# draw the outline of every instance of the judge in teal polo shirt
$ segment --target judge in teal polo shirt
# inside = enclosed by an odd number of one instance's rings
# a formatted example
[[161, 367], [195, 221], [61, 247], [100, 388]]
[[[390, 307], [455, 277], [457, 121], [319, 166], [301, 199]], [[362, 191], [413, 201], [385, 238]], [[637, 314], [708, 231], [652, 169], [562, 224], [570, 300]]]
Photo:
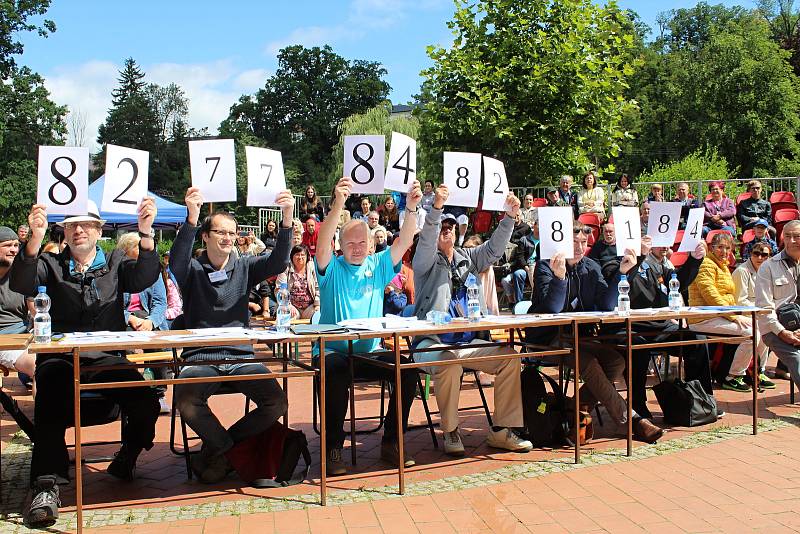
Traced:
[[[330, 212], [320, 226], [315, 262], [320, 292], [320, 323], [333, 324], [343, 320], [383, 316], [384, 289], [401, 269], [402, 257], [412, 244], [416, 228], [416, 216], [406, 217], [398, 235], [390, 248], [376, 254], [369, 254], [371, 237], [366, 223], [360, 220], [352, 220], [340, 230], [341, 256], [335, 256], [332, 245], [339, 217], [352, 188], [352, 181], [346, 177], [339, 181], [334, 191], [334, 200]], [[345, 434], [343, 425], [347, 409], [350, 380], [348, 342], [328, 342], [326, 346], [326, 365], [327, 475], [346, 474], [346, 468], [342, 458], [342, 451]], [[397, 441], [395, 395], [392, 391], [385, 418], [384, 433], [381, 448], [381, 459], [393, 465], [399, 465], [399, 453]], [[403, 427], [406, 428], [409, 411], [414, 398], [418, 372], [410, 369], [402, 372]], [[385, 369], [355, 361], [354, 373], [357, 378], [393, 378], [393, 374]], [[419, 182], [415, 181], [406, 196], [406, 211], [415, 214], [422, 196]], [[353, 353], [370, 353], [379, 349], [380, 339], [366, 339], [353, 342]], [[375, 358], [394, 362], [394, 355], [386, 354]], [[415, 462], [406, 453], [404, 465], [409, 468]]]

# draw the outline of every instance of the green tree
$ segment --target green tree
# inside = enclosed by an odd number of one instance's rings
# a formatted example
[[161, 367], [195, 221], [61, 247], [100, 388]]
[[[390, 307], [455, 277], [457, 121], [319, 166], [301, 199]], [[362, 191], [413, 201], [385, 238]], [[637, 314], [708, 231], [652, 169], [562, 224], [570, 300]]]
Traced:
[[759, 0], [757, 4], [760, 12], [769, 23], [773, 38], [783, 48], [791, 53], [790, 62], [794, 69], [795, 74], [800, 75], [800, 10], [796, 9], [793, 0]]
[[383, 101], [391, 88], [383, 79], [387, 71], [377, 63], [360, 60], [349, 61], [335, 53], [330, 46], [307, 48], [295, 44], [279, 51], [277, 71], [254, 96], [244, 95], [232, 106], [229, 117], [220, 125], [220, 134], [242, 140], [246, 134], [259, 139], [268, 147], [282, 152], [286, 168], [312, 183], [323, 178], [329, 171], [331, 150], [338, 140], [338, 129], [344, 119], [353, 114], [365, 111]]
[[29, 21], [30, 17], [40, 16], [45, 14], [50, 5], [51, 0], [25, 0], [23, 1], [6, 1], [0, 2], [0, 80], [4, 80], [10, 77], [17, 67], [15, 56], [23, 54], [23, 44], [18, 38], [19, 33], [35, 31], [41, 36], [45, 37], [56, 31], [55, 22], [45, 19], [40, 26]]
[[430, 168], [440, 168], [442, 150], [463, 150], [490, 154], [504, 161], [512, 184], [532, 184], [563, 173], [586, 169], [599, 157], [616, 155], [625, 133], [620, 126], [623, 113], [634, 104], [622, 96], [636, 64], [631, 54], [635, 48], [635, 38], [629, 17], [612, 1], [603, 7], [590, 0], [480, 0], [476, 2], [457, 0], [454, 19], [448, 24], [456, 38], [450, 48], [429, 47], [428, 52], [435, 64], [423, 72], [421, 123], [421, 140]]

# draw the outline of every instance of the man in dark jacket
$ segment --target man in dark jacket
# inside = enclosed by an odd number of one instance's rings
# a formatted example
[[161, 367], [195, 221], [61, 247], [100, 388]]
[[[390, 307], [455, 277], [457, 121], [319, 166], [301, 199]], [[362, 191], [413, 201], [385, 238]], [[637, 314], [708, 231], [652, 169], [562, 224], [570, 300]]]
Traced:
[[[138, 212], [138, 229], [141, 237], [138, 260], [127, 258], [124, 251], [116, 250], [107, 255], [97, 246], [104, 221], [99, 217], [97, 207], [90, 201], [87, 215], [68, 217], [60, 224], [64, 226], [66, 247], [61, 253], [38, 254], [47, 228], [46, 206], [34, 205], [28, 218], [31, 234], [23, 252], [17, 255], [11, 269], [10, 286], [12, 290], [31, 297], [37, 295], [37, 286], [45, 286], [52, 302], [50, 312], [53, 331], [64, 332], [109, 330], [126, 331], [123, 301], [123, 293], [138, 293], [153, 285], [160, 275], [160, 263], [150, 231], [156, 212], [155, 202], [148, 197], [141, 202]], [[38, 355], [35, 374], [37, 389], [34, 411], [35, 438], [30, 473], [34, 497], [25, 517], [29, 525], [48, 525], [58, 517], [59, 494], [57, 483], [68, 481], [69, 458], [64, 437], [65, 429], [73, 423], [73, 368], [71, 356]], [[126, 415], [128, 423], [123, 427], [122, 446], [106, 471], [122, 480], [134, 479], [136, 461], [141, 451], [152, 447], [159, 406], [155, 392], [145, 386], [103, 390], [103, 395], [115, 401]], [[82, 352], [81, 357], [82, 381], [87, 382], [117, 382], [143, 380], [135, 367], [92, 372], [93, 365], [129, 365], [124, 355], [116, 352]]]
[[[535, 298], [531, 312], [550, 313], [596, 311], [608, 311], [613, 309], [616, 295], [603, 276], [599, 265], [593, 260], [584, 256], [591, 229], [577, 221], [574, 226], [573, 247], [573, 259], [565, 259], [563, 254], [556, 254], [551, 260], [539, 260], [535, 272]], [[627, 405], [615, 388], [614, 381], [621, 376], [625, 366], [625, 360], [619, 352], [610, 346], [591, 340], [591, 332], [582, 331], [579, 349], [581, 376], [585, 384], [581, 389], [582, 404], [590, 410], [597, 401], [601, 401], [616, 424], [622, 425], [627, 422]], [[634, 411], [633, 429], [636, 439], [651, 443], [657, 441], [664, 432]], [[526, 330], [526, 340], [531, 343], [545, 345], [557, 343], [557, 327], [543, 328], [530, 328]], [[626, 274], [637, 264], [626, 255], [616, 271], [609, 277], [614, 288], [619, 281], [619, 273]], [[565, 362], [569, 366], [571, 361], [568, 357]]]
[[602, 239], [595, 243], [589, 252], [588, 257], [594, 260], [601, 266], [610, 260], [617, 259], [618, 255], [616, 245], [615, 228], [613, 223], [605, 223], [602, 227]]
[[[772, 222], [772, 208], [769, 202], [761, 198], [762, 188], [761, 182], [757, 180], [751, 180], [748, 184], [748, 190], [751, 194], [750, 198], [746, 198], [740, 202], [736, 209], [737, 217], [743, 231], [754, 227], [759, 220], [766, 220], [770, 225]], [[774, 234], [774, 229], [771, 229], [771, 233]]]
[[[631, 309], [668, 308], [668, 286], [673, 273], [677, 275], [681, 289], [686, 290], [695, 278], [706, 252], [705, 243], [700, 242], [684, 264], [676, 270], [666, 258], [667, 247], [650, 247], [651, 237], [645, 236], [642, 240], [642, 254], [638, 259], [631, 255], [628, 261], [637, 263], [629, 273]], [[679, 322], [674, 320], [644, 321], [634, 323], [633, 341], [634, 345], [648, 343], [692, 340], [702, 336], [683, 328]], [[713, 394], [707, 349], [705, 345], [665, 348], [668, 354], [684, 356], [684, 375], [687, 380], [697, 379], [709, 394]], [[630, 385], [633, 408], [640, 416], [651, 419], [652, 415], [647, 407], [646, 388], [647, 374], [650, 358], [650, 350], [635, 350], [632, 357], [632, 381]], [[619, 266], [620, 260], [615, 258], [603, 265], [603, 273], [613, 273]]]
[[[181, 226], [171, 249], [170, 266], [184, 298], [184, 323], [186, 328], [248, 327], [250, 318], [248, 306], [250, 288], [267, 279], [282, 272], [288, 267], [294, 199], [289, 191], [280, 192], [275, 202], [281, 208], [283, 216], [274, 250], [268, 256], [238, 256], [233, 253], [238, 227], [233, 216], [225, 212], [212, 213], [198, 227], [200, 210], [203, 200], [199, 188], [188, 188], [185, 199], [188, 212], [187, 221]], [[204, 483], [214, 483], [223, 479], [231, 470], [225, 454], [236, 443], [258, 434], [270, 427], [286, 410], [288, 405], [285, 394], [275, 379], [231, 381], [226, 383], [254, 402], [258, 406], [226, 430], [208, 406], [208, 398], [222, 387], [220, 382], [175, 385], [175, 398], [181, 416], [203, 441], [202, 453], [192, 456], [192, 469]], [[184, 349], [181, 358], [194, 364], [181, 369], [180, 378], [191, 378], [265, 374], [270, 372], [262, 363], [219, 364], [219, 360], [253, 358], [252, 345]], [[206, 249], [198, 259], [192, 258], [192, 248], [198, 229]]]

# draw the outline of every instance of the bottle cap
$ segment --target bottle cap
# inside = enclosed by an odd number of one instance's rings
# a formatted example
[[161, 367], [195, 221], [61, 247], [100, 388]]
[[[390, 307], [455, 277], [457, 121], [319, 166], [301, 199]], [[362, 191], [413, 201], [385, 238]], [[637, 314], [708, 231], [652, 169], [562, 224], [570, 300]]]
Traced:
[[477, 281], [475, 276], [473, 275], [475, 274], [470, 273], [467, 278], [466, 283], [468, 287], [475, 285], [477, 285]]
[[677, 277], [677, 273], [675, 273], [673, 272], [671, 276], [672, 279], [676, 279]]
[[46, 293], [46, 286], [38, 286], [37, 288], [37, 292], [40, 293]]
[[627, 275], [624, 275], [624, 274], [620, 276], [620, 281], [627, 281]]

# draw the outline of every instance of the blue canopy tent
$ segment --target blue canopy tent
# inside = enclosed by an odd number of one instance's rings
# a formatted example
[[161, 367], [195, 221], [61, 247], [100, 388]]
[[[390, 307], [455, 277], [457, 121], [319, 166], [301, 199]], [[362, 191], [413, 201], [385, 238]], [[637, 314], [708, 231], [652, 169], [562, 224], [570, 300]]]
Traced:
[[[171, 202], [153, 193], [148, 191], [148, 196], [153, 197], [156, 203], [157, 215], [153, 227], [158, 228], [174, 228], [183, 223], [188, 213], [185, 206]], [[100, 216], [107, 221], [105, 226], [112, 227], [136, 226], [137, 221], [136, 215], [112, 213], [101, 211]], [[89, 185], [88, 194], [89, 199], [95, 202], [97, 206], [101, 207], [105, 175], [103, 175]], [[48, 215], [48, 222], [52, 223], [62, 221], [66, 216], [60, 215]]]

